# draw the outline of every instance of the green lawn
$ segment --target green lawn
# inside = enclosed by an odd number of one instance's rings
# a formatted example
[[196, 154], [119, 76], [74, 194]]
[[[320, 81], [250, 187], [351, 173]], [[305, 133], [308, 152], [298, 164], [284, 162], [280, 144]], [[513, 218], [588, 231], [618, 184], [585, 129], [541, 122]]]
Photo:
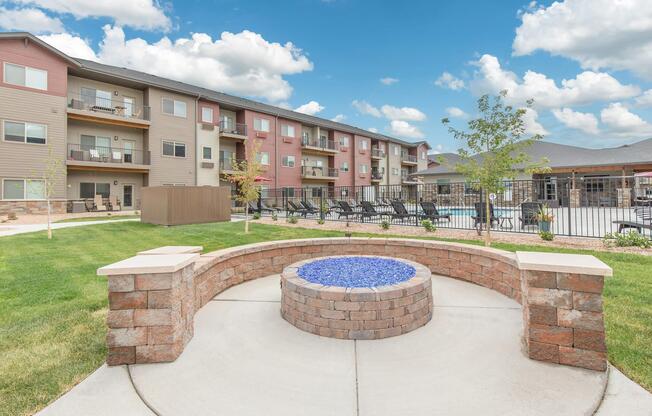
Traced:
[[132, 219], [136, 219], [140, 218], [140, 215], [113, 215], [109, 216], [100, 216], [78, 217], [55, 221], [57, 223], [78, 222], [93, 221], [106, 221], [117, 220]]
[[[0, 238], [0, 358], [0, 414], [32, 414], [80, 381], [105, 360], [105, 320], [107, 304], [106, 278], [94, 275], [97, 268], [133, 255], [138, 251], [165, 245], [202, 245], [206, 251], [258, 241], [329, 236], [342, 236], [340, 232], [279, 227], [253, 223], [251, 234], [244, 235], [242, 223], [207, 224], [171, 227], [161, 227], [134, 222], [125, 222], [55, 230], [53, 241], [48, 241], [43, 232]], [[593, 253], [614, 268], [615, 276], [607, 280], [605, 295], [606, 320], [610, 360], [629, 376], [650, 390], [652, 383], [652, 258], [628, 254]], [[510, 250], [547, 250], [546, 248], [496, 244], [498, 248]]]

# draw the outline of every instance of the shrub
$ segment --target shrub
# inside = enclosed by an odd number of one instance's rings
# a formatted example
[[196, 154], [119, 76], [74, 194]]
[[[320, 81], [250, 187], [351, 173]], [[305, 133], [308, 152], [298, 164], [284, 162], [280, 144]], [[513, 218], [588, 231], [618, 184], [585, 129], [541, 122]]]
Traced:
[[633, 247], [648, 248], [652, 247], [652, 242], [647, 236], [643, 235], [636, 231], [631, 231], [626, 233], [607, 233], [604, 238], [604, 243], [609, 246], [624, 247]]
[[320, 218], [320, 219], [317, 220], [317, 222], [319, 225], [323, 225], [325, 222], [325, 220]]
[[546, 231], [540, 231], [539, 234], [540, 238], [545, 241], [553, 241], [554, 237], [554, 235], [552, 232]]
[[287, 222], [291, 224], [297, 224], [299, 219], [294, 216], [290, 216], [287, 218]]
[[253, 220], [257, 220], [261, 218], [261, 214], [258, 212], [254, 212], [252, 218]]
[[382, 229], [386, 230], [390, 228], [390, 222], [386, 220], [382, 220], [384, 221], [381, 221], [380, 226]]
[[424, 219], [426, 220], [422, 220], [421, 224], [424, 229], [428, 232], [434, 232], [436, 231], [436, 227], [432, 221], [428, 219]]
[[350, 227], [350, 223], [347, 219], [346, 223], [346, 227]]
[[278, 214], [275, 212], [273, 212], [271, 217], [273, 221], [277, 221], [278, 219]]

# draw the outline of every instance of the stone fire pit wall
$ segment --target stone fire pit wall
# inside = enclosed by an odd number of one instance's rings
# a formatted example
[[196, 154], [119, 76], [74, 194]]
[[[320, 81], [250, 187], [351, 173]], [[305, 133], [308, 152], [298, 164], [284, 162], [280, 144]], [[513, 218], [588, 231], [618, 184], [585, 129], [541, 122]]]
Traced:
[[[112, 365], [174, 361], [193, 335], [193, 316], [196, 311], [225, 289], [246, 281], [279, 273], [290, 264], [312, 258], [339, 255], [380, 255], [415, 261], [429, 268], [433, 274], [452, 277], [492, 289], [523, 304], [524, 341], [527, 354], [533, 359], [598, 370], [607, 368], [601, 295], [605, 277], [613, 274], [610, 268], [592, 256], [545, 253], [513, 253], [495, 249], [447, 242], [399, 239], [353, 238], [324, 238], [267, 242], [235, 247], [201, 255], [183, 251], [179, 254], [142, 254], [99, 269], [98, 275], [108, 275], [109, 297], [107, 364]], [[168, 247], [161, 253], [175, 253], [175, 247]]]

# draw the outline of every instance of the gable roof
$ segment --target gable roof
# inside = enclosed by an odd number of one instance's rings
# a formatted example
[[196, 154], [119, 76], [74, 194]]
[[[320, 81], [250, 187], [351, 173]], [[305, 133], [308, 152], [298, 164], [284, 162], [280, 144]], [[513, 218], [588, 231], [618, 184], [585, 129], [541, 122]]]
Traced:
[[79, 67], [81, 66], [80, 62], [57, 49], [28, 32], [0, 32], [0, 39], [27, 39], [32, 42], [47, 50], [61, 58], [72, 66]]
[[[561, 168], [620, 165], [628, 165], [646, 163], [652, 163], [652, 138], [629, 144], [611, 148], [593, 149], [542, 141], [537, 141], [525, 151], [530, 157], [530, 161], [537, 161], [547, 157], [549, 161], [548, 166], [552, 168]], [[441, 155], [447, 162], [415, 173], [415, 175], [435, 175], [455, 173], [454, 167], [460, 160], [459, 154], [447, 153], [435, 156], [435, 163]], [[483, 153], [473, 157], [480, 159]]]

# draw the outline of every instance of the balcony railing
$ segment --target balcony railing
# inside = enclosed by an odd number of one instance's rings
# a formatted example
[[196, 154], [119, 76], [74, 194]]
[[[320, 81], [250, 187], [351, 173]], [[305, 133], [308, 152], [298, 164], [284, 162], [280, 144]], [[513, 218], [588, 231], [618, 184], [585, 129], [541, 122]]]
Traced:
[[303, 137], [301, 143], [302, 147], [307, 147], [318, 148], [326, 150], [336, 150], [335, 141], [333, 140], [329, 140], [325, 138], [315, 138]]
[[96, 146], [79, 144], [68, 144], [68, 160], [94, 162], [109, 163], [145, 165], [150, 165], [149, 151], [145, 151], [138, 149]]
[[371, 152], [371, 156], [377, 158], [381, 158], [385, 157], [385, 152], [382, 150], [381, 149], [372, 147]]
[[243, 123], [236, 123], [226, 120], [222, 120], [219, 125], [219, 129], [220, 133], [236, 135], [245, 136], [247, 135], [247, 125]]
[[371, 179], [376, 180], [382, 180], [385, 173], [377, 169], [372, 169], [371, 174]]
[[328, 168], [316, 166], [301, 166], [301, 173], [303, 177], [308, 178], [312, 177], [317, 178], [335, 178], [339, 176], [339, 170], [335, 168]]
[[237, 168], [237, 164], [238, 166], [243, 160], [244, 159], [224, 158], [220, 158], [219, 161], [219, 167], [221, 171], [232, 171]]
[[400, 159], [404, 162], [415, 163], [417, 163], [417, 157], [416, 155], [402, 154], [402, 159]]
[[100, 97], [95, 95], [76, 92], [68, 93], [68, 108], [78, 110], [92, 111], [96, 113], [121, 117], [127, 119], [132, 119], [150, 121], [150, 107], [139, 105], [133, 102], [126, 101], [123, 99], [115, 99]]

